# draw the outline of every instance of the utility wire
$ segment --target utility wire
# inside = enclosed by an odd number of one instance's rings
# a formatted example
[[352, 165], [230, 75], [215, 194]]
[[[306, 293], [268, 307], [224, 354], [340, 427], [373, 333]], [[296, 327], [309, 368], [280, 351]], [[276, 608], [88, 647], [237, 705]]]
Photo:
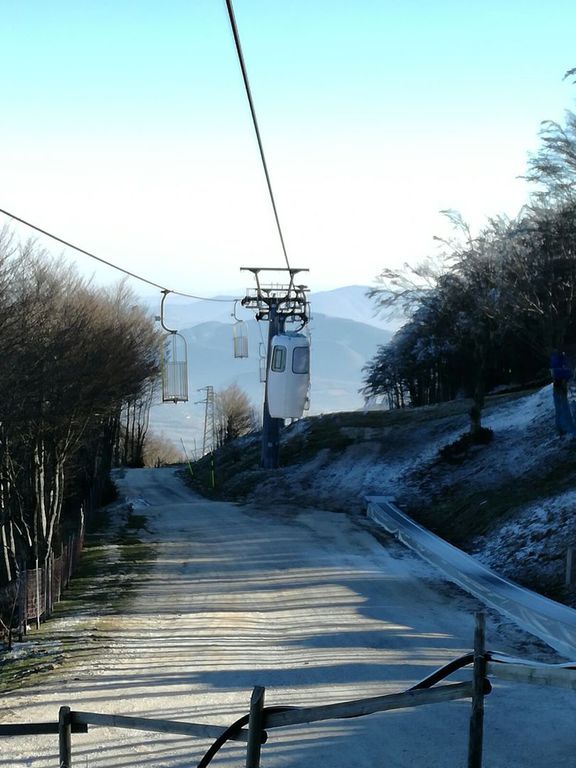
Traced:
[[[244, 84], [249, 104], [272, 207], [287, 268], [291, 270], [273, 191], [254, 105], [243, 55], [237, 26], [231, 0], [226, 0], [226, 4]], [[170, 289], [123, 268], [61, 238], [27, 221], [4, 209], [0, 208], [0, 213], [66, 246], [126, 275], [163, 291], [188, 298], [205, 301], [228, 303], [235, 301], [235, 299], [218, 299], [199, 296], [180, 291]]]
[[284, 240], [271, 183], [257, 119], [248, 78], [237, 27], [234, 12], [232, 5], [232, 0], [226, 0], [226, 4], [240, 66], [251, 113], [267, 184], [270, 197], [278, 231], [287, 268], [291, 269]]
[[169, 289], [161, 285], [114, 264], [55, 235], [27, 221], [4, 209], [0, 208], [1, 213], [50, 238], [105, 265], [117, 270], [133, 278], [163, 291], [188, 298], [206, 301], [231, 303], [238, 299], [222, 299], [202, 297], [180, 291]]

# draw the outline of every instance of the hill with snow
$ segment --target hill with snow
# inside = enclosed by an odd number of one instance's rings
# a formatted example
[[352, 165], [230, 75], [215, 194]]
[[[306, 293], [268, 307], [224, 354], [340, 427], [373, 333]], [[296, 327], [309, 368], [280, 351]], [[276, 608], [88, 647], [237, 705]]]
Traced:
[[506, 577], [570, 604], [576, 604], [576, 590], [564, 585], [567, 546], [576, 546], [576, 438], [556, 434], [551, 385], [532, 393], [490, 397], [484, 411], [484, 425], [494, 431], [492, 442], [443, 459], [438, 451], [467, 431], [469, 401], [463, 400], [436, 406], [401, 411], [342, 414], [306, 419], [284, 430], [280, 468], [272, 471], [257, 470], [257, 454], [251, 460], [245, 447], [247, 475], [236, 457], [236, 469], [226, 469], [226, 456], [220, 457], [222, 493], [251, 501], [275, 501], [280, 507], [286, 500], [310, 507], [320, 507], [363, 516], [366, 496], [387, 496], [394, 500], [398, 506], [434, 532], [471, 553]]

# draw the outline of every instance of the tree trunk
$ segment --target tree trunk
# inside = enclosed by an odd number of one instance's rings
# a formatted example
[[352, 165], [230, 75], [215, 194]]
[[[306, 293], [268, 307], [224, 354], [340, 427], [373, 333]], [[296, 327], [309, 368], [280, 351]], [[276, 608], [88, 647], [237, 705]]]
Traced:
[[11, 561], [10, 552], [11, 554], [10, 542], [10, 538], [7, 534], [7, 530], [8, 522], [5, 522], [1, 528], [0, 545], [2, 548], [0, 559], [2, 566], [0, 570], [0, 584], [8, 584], [13, 580], [14, 576]]
[[45, 447], [42, 438], [38, 438], [35, 445], [34, 462], [34, 480], [36, 527], [35, 532], [37, 541], [35, 545], [39, 546], [40, 540], [44, 541], [47, 529], [45, 489], [46, 474]]
[[62, 459], [55, 458], [53, 471], [52, 486], [50, 492], [50, 503], [47, 512], [47, 530], [44, 544], [45, 550], [44, 558], [46, 563], [51, 553], [62, 508], [64, 483], [64, 464]]

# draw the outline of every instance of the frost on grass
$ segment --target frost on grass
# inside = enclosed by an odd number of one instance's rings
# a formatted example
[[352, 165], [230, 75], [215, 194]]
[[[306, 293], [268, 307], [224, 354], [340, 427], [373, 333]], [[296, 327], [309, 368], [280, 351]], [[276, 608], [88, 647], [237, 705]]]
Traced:
[[[576, 543], [576, 498], [569, 488], [569, 477], [563, 475], [563, 467], [570, 468], [576, 444], [573, 438], [557, 436], [555, 429], [552, 389], [550, 385], [530, 394], [489, 400], [482, 424], [493, 433], [493, 439], [488, 445], [474, 446], [456, 463], [441, 460], [439, 450], [459, 439], [468, 429], [466, 409], [444, 416], [441, 408], [428, 410], [430, 418], [418, 417], [418, 411], [406, 414], [407, 418], [378, 429], [360, 430], [352, 443], [340, 450], [331, 450], [329, 443], [313, 455], [279, 468], [252, 491], [247, 500], [262, 503], [291, 502], [361, 515], [365, 510], [365, 496], [389, 496], [412, 515], [418, 510], [427, 512], [420, 522], [434, 529], [436, 506], [441, 502], [447, 509], [441, 534], [449, 537], [450, 527], [463, 515], [478, 523], [477, 531], [486, 530], [482, 538], [473, 532], [467, 536], [465, 519], [456, 544], [473, 550], [483, 562], [499, 572], [534, 587], [542, 580], [546, 584], [561, 583], [567, 543]], [[285, 434], [286, 443], [298, 431], [291, 427]]]

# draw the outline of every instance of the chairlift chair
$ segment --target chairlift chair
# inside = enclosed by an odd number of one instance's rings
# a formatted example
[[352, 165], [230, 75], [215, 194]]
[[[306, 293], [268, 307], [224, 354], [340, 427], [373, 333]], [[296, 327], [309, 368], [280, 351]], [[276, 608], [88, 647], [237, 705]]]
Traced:
[[234, 358], [248, 358], [248, 344], [247, 327], [245, 322], [241, 320], [238, 320], [234, 323], [233, 330]]
[[164, 303], [169, 291], [164, 288], [161, 303], [161, 313], [158, 319], [166, 334], [163, 339], [161, 351], [162, 402], [188, 402], [188, 372], [187, 347], [185, 338], [175, 330], [166, 327], [164, 320]]
[[166, 335], [163, 340], [162, 349], [162, 363], [161, 367], [162, 379], [162, 402], [188, 402], [188, 370], [186, 341], [182, 335], [174, 332]]
[[234, 303], [234, 307], [232, 315], [234, 317], [235, 321], [233, 328], [233, 340], [234, 358], [248, 358], [248, 343], [247, 326], [245, 322], [237, 317], [236, 312], [237, 299]]

